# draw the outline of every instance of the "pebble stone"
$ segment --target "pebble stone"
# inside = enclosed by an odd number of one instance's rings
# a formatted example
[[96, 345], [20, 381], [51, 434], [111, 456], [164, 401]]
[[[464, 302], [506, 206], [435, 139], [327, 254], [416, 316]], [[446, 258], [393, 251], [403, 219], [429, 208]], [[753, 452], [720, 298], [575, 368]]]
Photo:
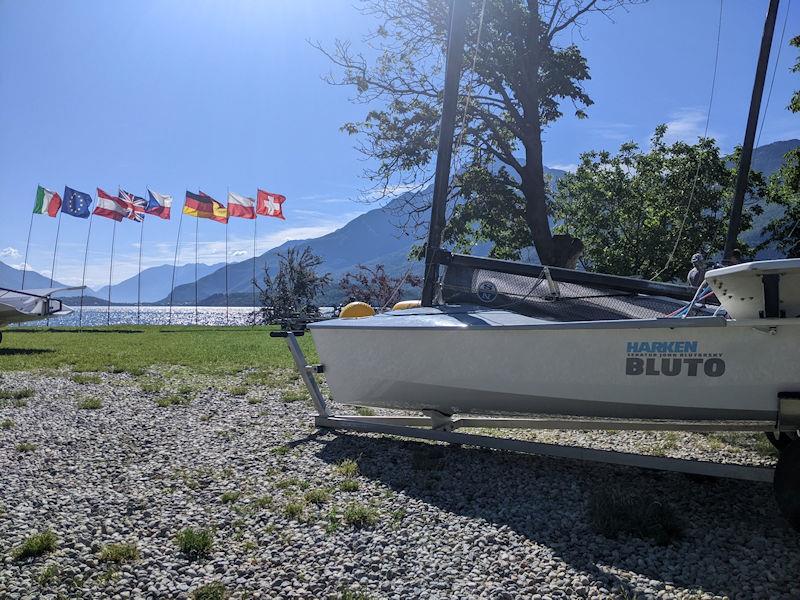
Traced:
[[[15, 426], [0, 430], [0, 598], [185, 598], [205, 583], [220, 581], [234, 598], [339, 598], [347, 592], [356, 598], [386, 599], [731, 598], [800, 598], [800, 538], [777, 513], [770, 484], [696, 478], [600, 464], [434, 444], [377, 435], [315, 431], [309, 403], [283, 401], [279, 390], [252, 386], [245, 397], [231, 395], [228, 387], [245, 381], [246, 373], [214, 378], [165, 368], [151, 369], [146, 378], [163, 380], [166, 391], [188, 382], [196, 388], [189, 406], [158, 407], [157, 392], [142, 392], [139, 378], [126, 374], [100, 373], [101, 383], [76, 384], [67, 371], [3, 373], [0, 389], [30, 388], [36, 391], [25, 406], [0, 406], [0, 420], [11, 419]], [[654, 495], [674, 508], [683, 523], [683, 537], [666, 547], [635, 537], [607, 538], [594, 532], [586, 512], [593, 491], [611, 485]], [[654, 450], [660, 454], [753, 464], [773, 463], [752, 444], [727, 445], [701, 434], [602, 432], [528, 432], [521, 434], [538, 440], [636, 452]], [[186, 526], [214, 529], [214, 544], [210, 556], [193, 561], [180, 553], [173, 538]], [[49, 527], [58, 536], [58, 549], [44, 556], [16, 561], [9, 553], [28, 536]], [[98, 559], [105, 543], [136, 542], [141, 557], [114, 569]], [[299, 519], [287, 515], [286, 506], [314, 488], [327, 488], [331, 495], [319, 505], [307, 502]], [[345, 510], [354, 504], [374, 508], [378, 523], [357, 528], [344, 522]], [[348, 458], [358, 463], [357, 491], [339, 490], [345, 478], [336, 467]], [[77, 399], [89, 395], [103, 399], [99, 410], [78, 410]], [[52, 564], [58, 575], [43, 584], [40, 575]], [[21, 441], [37, 445], [32, 452], [17, 451]], [[222, 502], [224, 492], [240, 492], [234, 501]]]

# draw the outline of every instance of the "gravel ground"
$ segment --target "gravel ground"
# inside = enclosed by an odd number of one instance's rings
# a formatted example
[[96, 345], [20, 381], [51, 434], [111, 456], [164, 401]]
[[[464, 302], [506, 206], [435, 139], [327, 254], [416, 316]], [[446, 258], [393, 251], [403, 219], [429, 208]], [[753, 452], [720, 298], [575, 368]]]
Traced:
[[[222, 389], [210, 379], [166, 371], [139, 376], [99, 373], [100, 381], [74, 382], [68, 374], [4, 373], [0, 389], [31, 388], [33, 396], [0, 409], [0, 598], [139, 598], [184, 597], [206, 584], [220, 581], [233, 597], [290, 598], [717, 598], [800, 598], [800, 538], [779, 516], [768, 484], [691, 478], [679, 475], [357, 434], [316, 433], [311, 426], [308, 403], [267, 385]], [[657, 453], [761, 464], [774, 460], [754, 441], [687, 434], [544, 432], [537, 439], [640, 452], [644, 439]], [[682, 527], [682, 536], [667, 546], [627, 534], [611, 539], [595, 533], [587, 511], [592, 495], [611, 486], [633, 495], [646, 495], [675, 510]], [[192, 558], [182, 554], [174, 539], [187, 527], [211, 529], [214, 537], [209, 556]], [[29, 535], [50, 528], [58, 538], [56, 548], [43, 556], [14, 559], [14, 551]], [[119, 541], [137, 545], [138, 558], [118, 563], [101, 560], [103, 547]], [[179, 405], [158, 406], [158, 381], [182, 394]], [[78, 403], [87, 397], [102, 399], [100, 409], [78, 409]]]

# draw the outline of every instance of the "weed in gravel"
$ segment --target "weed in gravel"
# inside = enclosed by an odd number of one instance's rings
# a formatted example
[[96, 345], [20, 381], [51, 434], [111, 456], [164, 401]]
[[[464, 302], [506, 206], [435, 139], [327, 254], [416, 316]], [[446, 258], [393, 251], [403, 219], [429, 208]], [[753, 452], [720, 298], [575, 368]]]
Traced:
[[250, 389], [245, 385], [235, 385], [228, 389], [229, 393], [234, 396], [245, 396]]
[[31, 557], [38, 557], [55, 550], [57, 546], [57, 539], [55, 534], [49, 529], [30, 536], [19, 546], [13, 549], [10, 556], [16, 561]]
[[139, 559], [139, 552], [136, 543], [112, 543], [102, 547], [99, 556], [99, 560], [103, 562], [110, 562], [118, 564], [134, 561]]
[[343, 587], [340, 592], [339, 596], [339, 600], [371, 600], [371, 597], [367, 593], [357, 590], [352, 590], [346, 587]]
[[337, 464], [336, 468], [336, 472], [341, 475], [347, 478], [351, 478], [358, 475], [358, 465], [356, 461], [352, 459], [346, 459]]
[[19, 442], [15, 447], [18, 452], [32, 452], [37, 448], [36, 444], [29, 442]]
[[341, 519], [337, 511], [332, 508], [327, 514], [325, 518], [327, 522], [325, 528], [326, 533], [332, 533], [336, 531], [340, 528], [341, 523]]
[[177, 393], [186, 396], [193, 394], [195, 390], [193, 386], [188, 384], [182, 384], [177, 387]]
[[284, 512], [287, 517], [300, 521], [303, 520], [306, 504], [302, 499], [293, 499], [288, 502], [284, 508]]
[[163, 407], [178, 406], [187, 405], [191, 402], [191, 398], [181, 394], [167, 394], [169, 395], [162, 396], [157, 399], [156, 402], [159, 407]]
[[292, 389], [284, 390], [281, 393], [281, 397], [282, 401], [288, 403], [302, 401], [310, 401], [310, 397], [308, 393], [305, 389], [300, 388], [296, 389]]
[[278, 489], [288, 489], [293, 487], [297, 487], [301, 489], [305, 489], [309, 487], [308, 483], [302, 480], [297, 477], [290, 477], [281, 480], [275, 484]]
[[242, 543], [242, 549], [246, 552], [250, 552], [254, 551], [258, 548], [258, 544], [255, 541], [251, 540], [247, 540]]
[[80, 400], [77, 405], [77, 408], [83, 410], [94, 410], [102, 408], [102, 403], [100, 399], [95, 397], [87, 397]]
[[58, 565], [54, 563], [50, 563], [44, 567], [38, 575], [37, 580], [40, 586], [46, 586], [58, 579], [60, 571], [59, 570]]
[[379, 516], [378, 510], [372, 507], [357, 503], [350, 503], [345, 509], [343, 517], [346, 524], [355, 527], [362, 527], [373, 526], [378, 522]]
[[405, 508], [401, 508], [391, 512], [391, 517], [393, 521], [398, 522], [403, 520], [406, 516], [407, 512]]
[[144, 393], [153, 394], [161, 392], [163, 388], [163, 381], [152, 379], [141, 382], [139, 386], [140, 390]]
[[323, 504], [328, 501], [330, 497], [330, 493], [328, 489], [324, 488], [316, 488], [310, 490], [306, 492], [304, 496], [305, 500], [309, 503], [319, 505]]
[[346, 479], [340, 483], [339, 487], [341, 491], [346, 492], [354, 492], [358, 491], [359, 487], [359, 482], [354, 479]]
[[280, 445], [272, 448], [270, 450], [271, 453], [277, 455], [282, 456], [288, 454], [290, 450], [289, 446], [284, 445]]
[[359, 406], [355, 408], [358, 415], [365, 416], [374, 416], [376, 412], [372, 409], [368, 407]]
[[31, 388], [22, 388], [20, 389], [12, 390], [8, 390], [0, 389], [0, 400], [21, 400], [33, 396], [34, 392]]
[[216, 581], [200, 586], [190, 593], [193, 600], [224, 600], [229, 597], [229, 593], [223, 583], [219, 581]]
[[260, 398], [256, 397], [251, 397], [247, 399], [248, 404], [253, 405], [259, 404], [263, 401]]
[[102, 380], [98, 375], [94, 374], [76, 374], [71, 377], [71, 379], [74, 383], [82, 385], [89, 384], [100, 384]]
[[206, 557], [210, 554], [214, 539], [214, 533], [210, 529], [198, 528], [197, 529], [189, 527], [180, 531], [175, 538], [178, 549], [191, 560]]
[[272, 506], [273, 500], [271, 496], [265, 496], [267, 495], [258, 497], [253, 500], [252, 504], [255, 509], [263, 509]]
[[237, 490], [228, 490], [221, 495], [220, 500], [222, 503], [229, 504], [233, 503], [237, 501], [241, 495], [241, 492]]
[[14, 427], [14, 422], [10, 419], [6, 418], [0, 422], [0, 428], [4, 429], [5, 430], [10, 429]]
[[651, 538], [659, 545], [668, 545], [682, 535], [682, 528], [678, 518], [672, 507], [659, 500], [618, 487], [595, 490], [590, 498], [588, 514], [590, 523], [595, 532], [612, 539], [624, 534], [642, 538]]

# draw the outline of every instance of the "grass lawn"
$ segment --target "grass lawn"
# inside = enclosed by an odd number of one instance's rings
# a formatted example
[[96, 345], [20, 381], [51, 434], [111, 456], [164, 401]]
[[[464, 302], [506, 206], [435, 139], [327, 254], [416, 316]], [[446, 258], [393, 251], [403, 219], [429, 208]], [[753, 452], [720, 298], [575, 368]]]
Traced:
[[[268, 369], [293, 367], [293, 361], [283, 338], [269, 338], [270, 327], [231, 327], [221, 328], [182, 326], [112, 326], [86, 329], [61, 328], [57, 329], [17, 328], [4, 330], [0, 351], [0, 371], [59, 368], [67, 366], [76, 371], [102, 371], [115, 370], [136, 373], [142, 369], [154, 365], [179, 365], [193, 368], [202, 373], [229, 373], [251, 368]], [[318, 360], [309, 334], [299, 339], [309, 361]]]

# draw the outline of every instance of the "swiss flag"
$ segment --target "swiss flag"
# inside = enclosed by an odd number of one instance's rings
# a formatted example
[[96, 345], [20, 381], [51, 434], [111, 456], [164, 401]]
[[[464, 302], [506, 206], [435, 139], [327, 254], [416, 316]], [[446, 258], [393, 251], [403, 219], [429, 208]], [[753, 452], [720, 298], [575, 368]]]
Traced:
[[258, 189], [257, 194], [257, 202], [256, 213], [260, 215], [279, 218], [280, 219], [285, 220], [282, 210], [282, 204], [286, 200], [285, 196]]

